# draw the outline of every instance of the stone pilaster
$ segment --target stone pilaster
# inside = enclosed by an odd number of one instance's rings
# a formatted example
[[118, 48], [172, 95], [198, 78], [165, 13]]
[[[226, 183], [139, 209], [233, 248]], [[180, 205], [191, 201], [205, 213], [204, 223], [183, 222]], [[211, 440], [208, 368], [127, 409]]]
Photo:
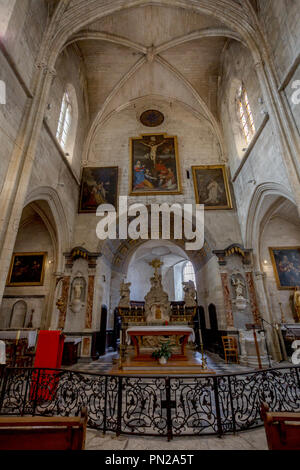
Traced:
[[224, 304], [225, 311], [227, 324], [227, 328], [234, 328], [234, 321], [233, 317], [232, 304], [229, 285], [228, 276], [228, 274], [224, 272], [220, 273], [221, 277], [222, 287], [223, 290]]
[[89, 275], [88, 280], [87, 304], [86, 311], [85, 324], [85, 328], [87, 329], [91, 329], [92, 327], [93, 304], [94, 292], [94, 288], [95, 276], [93, 275]]

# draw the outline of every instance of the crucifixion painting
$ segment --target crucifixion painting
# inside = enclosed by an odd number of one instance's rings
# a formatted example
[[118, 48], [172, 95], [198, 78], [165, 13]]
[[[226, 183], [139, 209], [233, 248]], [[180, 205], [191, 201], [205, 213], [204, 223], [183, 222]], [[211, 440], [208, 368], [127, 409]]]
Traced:
[[130, 139], [131, 156], [130, 154], [131, 164], [130, 189], [130, 195], [165, 194], [181, 194], [181, 189], [180, 174], [179, 170], [177, 146], [177, 141], [176, 137], [168, 136], [164, 134], [147, 134], [139, 137]]

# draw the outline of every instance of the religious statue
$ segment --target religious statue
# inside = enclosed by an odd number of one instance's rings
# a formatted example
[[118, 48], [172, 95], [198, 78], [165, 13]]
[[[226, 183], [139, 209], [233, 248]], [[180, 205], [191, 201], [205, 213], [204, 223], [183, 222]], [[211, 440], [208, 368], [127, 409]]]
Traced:
[[125, 283], [123, 280], [120, 287], [120, 296], [119, 307], [128, 308], [130, 307], [130, 289], [131, 283]]
[[187, 281], [189, 282], [183, 282], [182, 285], [183, 285], [184, 297], [185, 306], [188, 307], [196, 307], [196, 291], [194, 283], [192, 280]]
[[244, 295], [244, 290], [246, 287], [246, 285], [241, 275], [233, 275], [231, 279], [231, 283], [234, 288], [235, 292], [235, 299], [233, 302], [239, 309], [244, 310], [246, 307], [248, 302]]
[[80, 277], [76, 277], [73, 282], [72, 287], [72, 299], [70, 307], [71, 309], [74, 313], [78, 313], [80, 311], [82, 307], [82, 303], [84, 299], [85, 282], [84, 278]]
[[155, 321], [162, 322], [169, 321], [171, 312], [171, 308], [169, 300], [168, 295], [163, 289], [162, 284], [162, 276], [158, 273], [158, 269], [164, 264], [159, 260], [153, 260], [150, 264], [155, 270], [154, 276], [150, 278], [151, 285], [151, 289], [145, 297], [145, 313], [146, 321], [157, 322]]
[[296, 314], [297, 319], [299, 319], [296, 321], [300, 321], [300, 287], [296, 287], [295, 290], [293, 298], [294, 309]]

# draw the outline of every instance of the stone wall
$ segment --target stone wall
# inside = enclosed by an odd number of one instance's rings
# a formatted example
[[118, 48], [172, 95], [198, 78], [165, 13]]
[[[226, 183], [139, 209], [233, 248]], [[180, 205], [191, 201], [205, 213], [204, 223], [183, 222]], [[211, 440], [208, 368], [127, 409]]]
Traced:
[[281, 320], [281, 314], [279, 302], [281, 302], [284, 315], [288, 323], [293, 323], [294, 319], [291, 311], [290, 298], [294, 291], [292, 290], [278, 290], [273, 266], [269, 249], [271, 247], [287, 247], [300, 246], [300, 225], [298, 219], [290, 220], [281, 215], [274, 215], [265, 228], [261, 240], [261, 257], [263, 260], [263, 269], [266, 275], [267, 290], [270, 298], [271, 307], [274, 318], [274, 320], [279, 321]]
[[32, 321], [34, 327], [40, 328], [44, 325], [47, 309], [47, 304], [51, 286], [52, 277], [55, 266], [55, 248], [49, 232], [42, 220], [38, 215], [29, 209], [27, 209], [24, 215], [23, 222], [19, 230], [14, 251], [17, 252], [47, 252], [45, 267], [45, 272], [44, 281], [42, 286], [36, 286], [6, 287], [0, 313], [0, 323], [1, 327], [9, 327], [9, 321], [12, 308], [16, 301], [22, 299], [27, 303], [28, 313], [26, 320], [28, 324], [31, 310], [34, 309]]
[[[223, 76], [219, 94], [220, 114], [227, 146], [229, 162], [232, 177], [234, 180], [233, 185], [243, 240], [245, 244], [246, 226], [250, 202], [257, 187], [265, 182], [281, 184], [285, 189], [290, 190], [286, 171], [279, 146], [278, 137], [270, 120], [265, 124], [258, 139], [252, 148], [247, 159], [238, 174], [235, 174], [242, 163], [248, 147], [242, 134], [235, 103], [235, 98], [239, 84], [243, 83], [247, 91], [249, 101], [253, 115], [256, 132], [260, 130], [266, 116], [265, 111], [268, 112], [260, 87], [253, 62], [249, 50], [237, 42], [230, 42], [223, 58]], [[263, 102], [259, 103], [261, 97]]]

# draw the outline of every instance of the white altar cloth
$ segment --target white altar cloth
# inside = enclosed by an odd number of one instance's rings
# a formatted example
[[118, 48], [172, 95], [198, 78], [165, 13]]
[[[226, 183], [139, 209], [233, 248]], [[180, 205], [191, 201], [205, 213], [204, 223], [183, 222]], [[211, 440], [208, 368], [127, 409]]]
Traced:
[[162, 336], [167, 335], [172, 332], [176, 331], [185, 332], [183, 333], [188, 332], [190, 333], [189, 338], [189, 342], [195, 342], [195, 335], [194, 330], [190, 327], [175, 325], [176, 326], [166, 325], [163, 325], [159, 326], [143, 326], [129, 327], [126, 331], [126, 342], [129, 346], [131, 343], [131, 339], [129, 333], [130, 332], [134, 333], [135, 332], [147, 331], [147, 333], [152, 332], [160, 331], [162, 332]]
[[[20, 339], [27, 338], [28, 340], [28, 348], [35, 347], [37, 338], [37, 330], [20, 330]], [[15, 330], [4, 330], [0, 331], [0, 340], [4, 340], [7, 339], [11, 340], [15, 340], [17, 336], [18, 331], [17, 329]]]
[[6, 364], [6, 345], [4, 341], [0, 341], [0, 365], [2, 365]]
[[74, 343], [75, 345], [81, 342], [82, 342], [82, 338], [81, 337], [77, 337], [67, 336], [64, 341], [64, 343]]

